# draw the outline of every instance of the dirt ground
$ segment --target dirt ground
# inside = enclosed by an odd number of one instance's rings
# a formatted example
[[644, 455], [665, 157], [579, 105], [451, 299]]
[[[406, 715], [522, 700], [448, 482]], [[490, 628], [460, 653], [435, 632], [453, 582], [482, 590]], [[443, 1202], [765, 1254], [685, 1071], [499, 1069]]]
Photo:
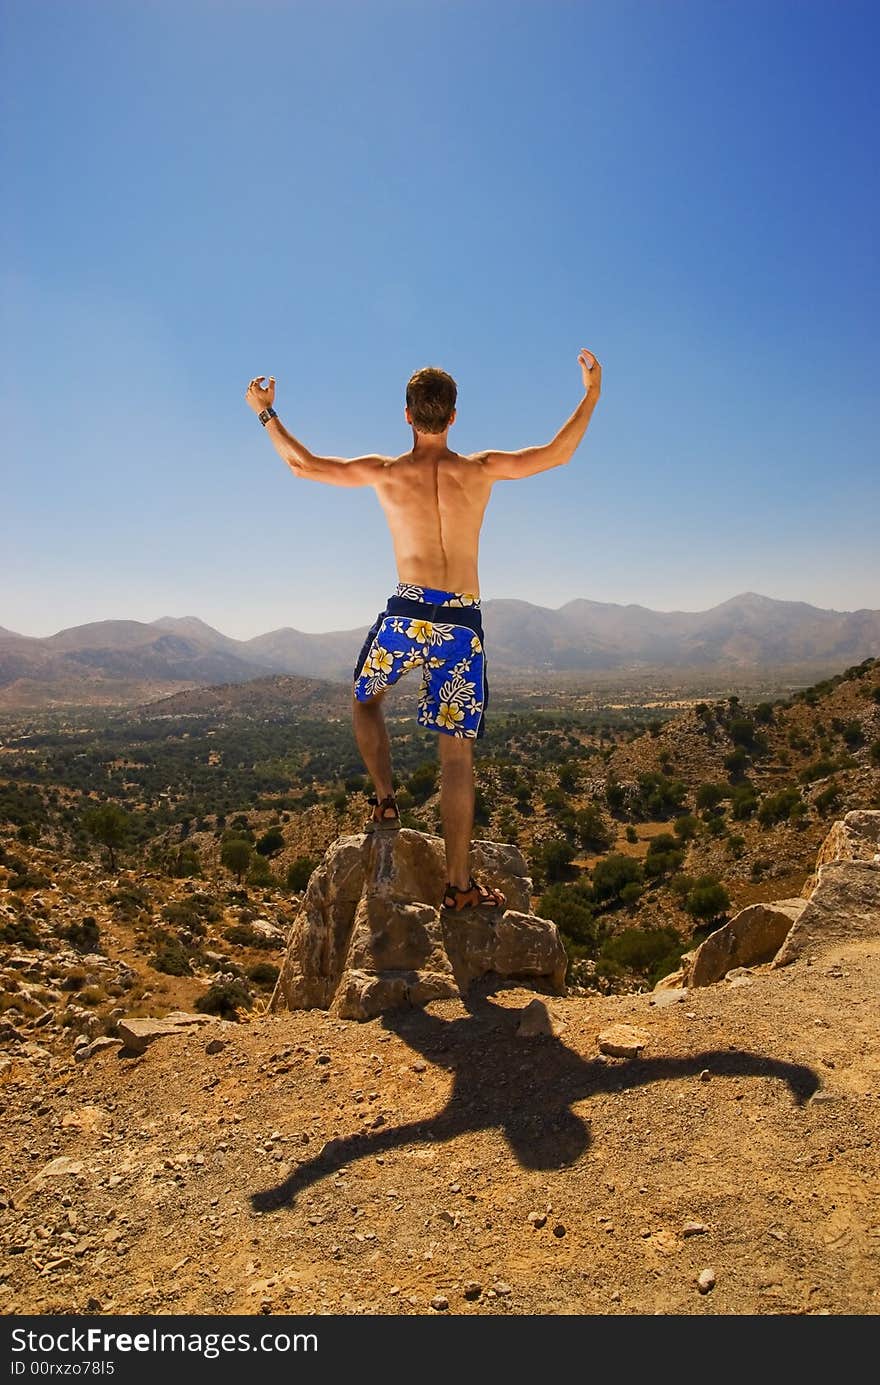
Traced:
[[[533, 992], [516, 989], [358, 1024], [314, 1012], [256, 1016], [235, 1025], [214, 1020], [184, 1035], [159, 1039], [139, 1058], [109, 1048], [83, 1063], [31, 1048], [3, 1074], [1, 1310], [5, 1313], [223, 1314], [873, 1314], [880, 1310], [880, 1054], [877, 1043], [880, 942], [863, 940], [782, 969], [757, 968], [660, 1008], [655, 995], [574, 995], [546, 1002], [559, 1023], [558, 1037], [520, 1038], [516, 1025]], [[635, 1025], [648, 1036], [639, 1059], [603, 1057], [597, 1047], [598, 1032], [614, 1021]]]

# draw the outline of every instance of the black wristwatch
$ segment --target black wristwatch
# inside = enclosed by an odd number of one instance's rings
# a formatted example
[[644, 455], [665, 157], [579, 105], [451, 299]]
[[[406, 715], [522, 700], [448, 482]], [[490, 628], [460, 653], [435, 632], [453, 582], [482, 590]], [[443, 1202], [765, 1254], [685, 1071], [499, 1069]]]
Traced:
[[273, 407], [269, 406], [261, 411], [258, 416], [261, 423], [264, 427], [270, 418], [277, 418], [277, 414]]

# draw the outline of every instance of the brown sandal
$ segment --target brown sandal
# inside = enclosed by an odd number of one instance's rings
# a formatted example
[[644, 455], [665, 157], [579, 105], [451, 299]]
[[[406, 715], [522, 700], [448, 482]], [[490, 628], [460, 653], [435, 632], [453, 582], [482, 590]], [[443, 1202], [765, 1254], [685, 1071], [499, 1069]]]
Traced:
[[506, 897], [499, 889], [488, 888], [470, 876], [467, 889], [461, 889], [447, 882], [441, 907], [457, 912], [481, 906], [493, 909], [502, 908], [506, 902]]
[[372, 815], [365, 825], [364, 831], [368, 833], [378, 831], [397, 830], [401, 827], [399, 811], [393, 791], [380, 800], [375, 796], [368, 797], [368, 802], [374, 806]]

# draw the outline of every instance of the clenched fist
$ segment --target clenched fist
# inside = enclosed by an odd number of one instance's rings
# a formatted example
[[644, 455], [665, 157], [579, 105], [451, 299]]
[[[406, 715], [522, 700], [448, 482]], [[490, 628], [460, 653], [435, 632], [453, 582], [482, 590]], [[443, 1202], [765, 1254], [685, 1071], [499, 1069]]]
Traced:
[[578, 360], [581, 366], [585, 391], [593, 392], [596, 397], [601, 393], [602, 369], [594, 354], [583, 347], [578, 356]]
[[267, 387], [263, 386], [262, 382], [265, 377], [259, 376], [252, 379], [246, 392], [245, 399], [249, 406], [258, 414], [267, 407], [273, 405], [275, 394], [275, 377], [269, 377], [269, 383]]

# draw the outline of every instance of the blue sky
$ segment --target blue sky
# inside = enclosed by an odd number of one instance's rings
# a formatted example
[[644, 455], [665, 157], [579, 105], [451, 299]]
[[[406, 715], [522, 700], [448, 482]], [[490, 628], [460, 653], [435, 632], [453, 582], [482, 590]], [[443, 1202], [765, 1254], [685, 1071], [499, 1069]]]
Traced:
[[557, 606], [574, 597], [694, 611], [745, 590], [842, 609], [880, 606], [878, 419], [878, 183], [873, 92], [880, 9], [854, 0], [527, 0], [362, 0], [4, 1], [1, 83], [5, 212], [1, 235], [3, 472], [0, 625], [35, 636], [96, 619], [197, 615], [237, 638], [288, 625], [310, 631], [368, 626], [397, 581], [390, 542], [375, 494], [294, 479], [242, 398], [253, 374], [275, 374], [280, 418], [312, 450], [338, 455], [407, 450], [403, 387], [414, 368], [436, 363], [456, 376], [460, 408], [449, 441], [459, 452], [548, 441], [581, 398], [578, 348], [593, 349], [604, 366], [603, 396], [572, 465], [524, 481], [498, 483], [488, 506], [481, 547], [481, 594]]

